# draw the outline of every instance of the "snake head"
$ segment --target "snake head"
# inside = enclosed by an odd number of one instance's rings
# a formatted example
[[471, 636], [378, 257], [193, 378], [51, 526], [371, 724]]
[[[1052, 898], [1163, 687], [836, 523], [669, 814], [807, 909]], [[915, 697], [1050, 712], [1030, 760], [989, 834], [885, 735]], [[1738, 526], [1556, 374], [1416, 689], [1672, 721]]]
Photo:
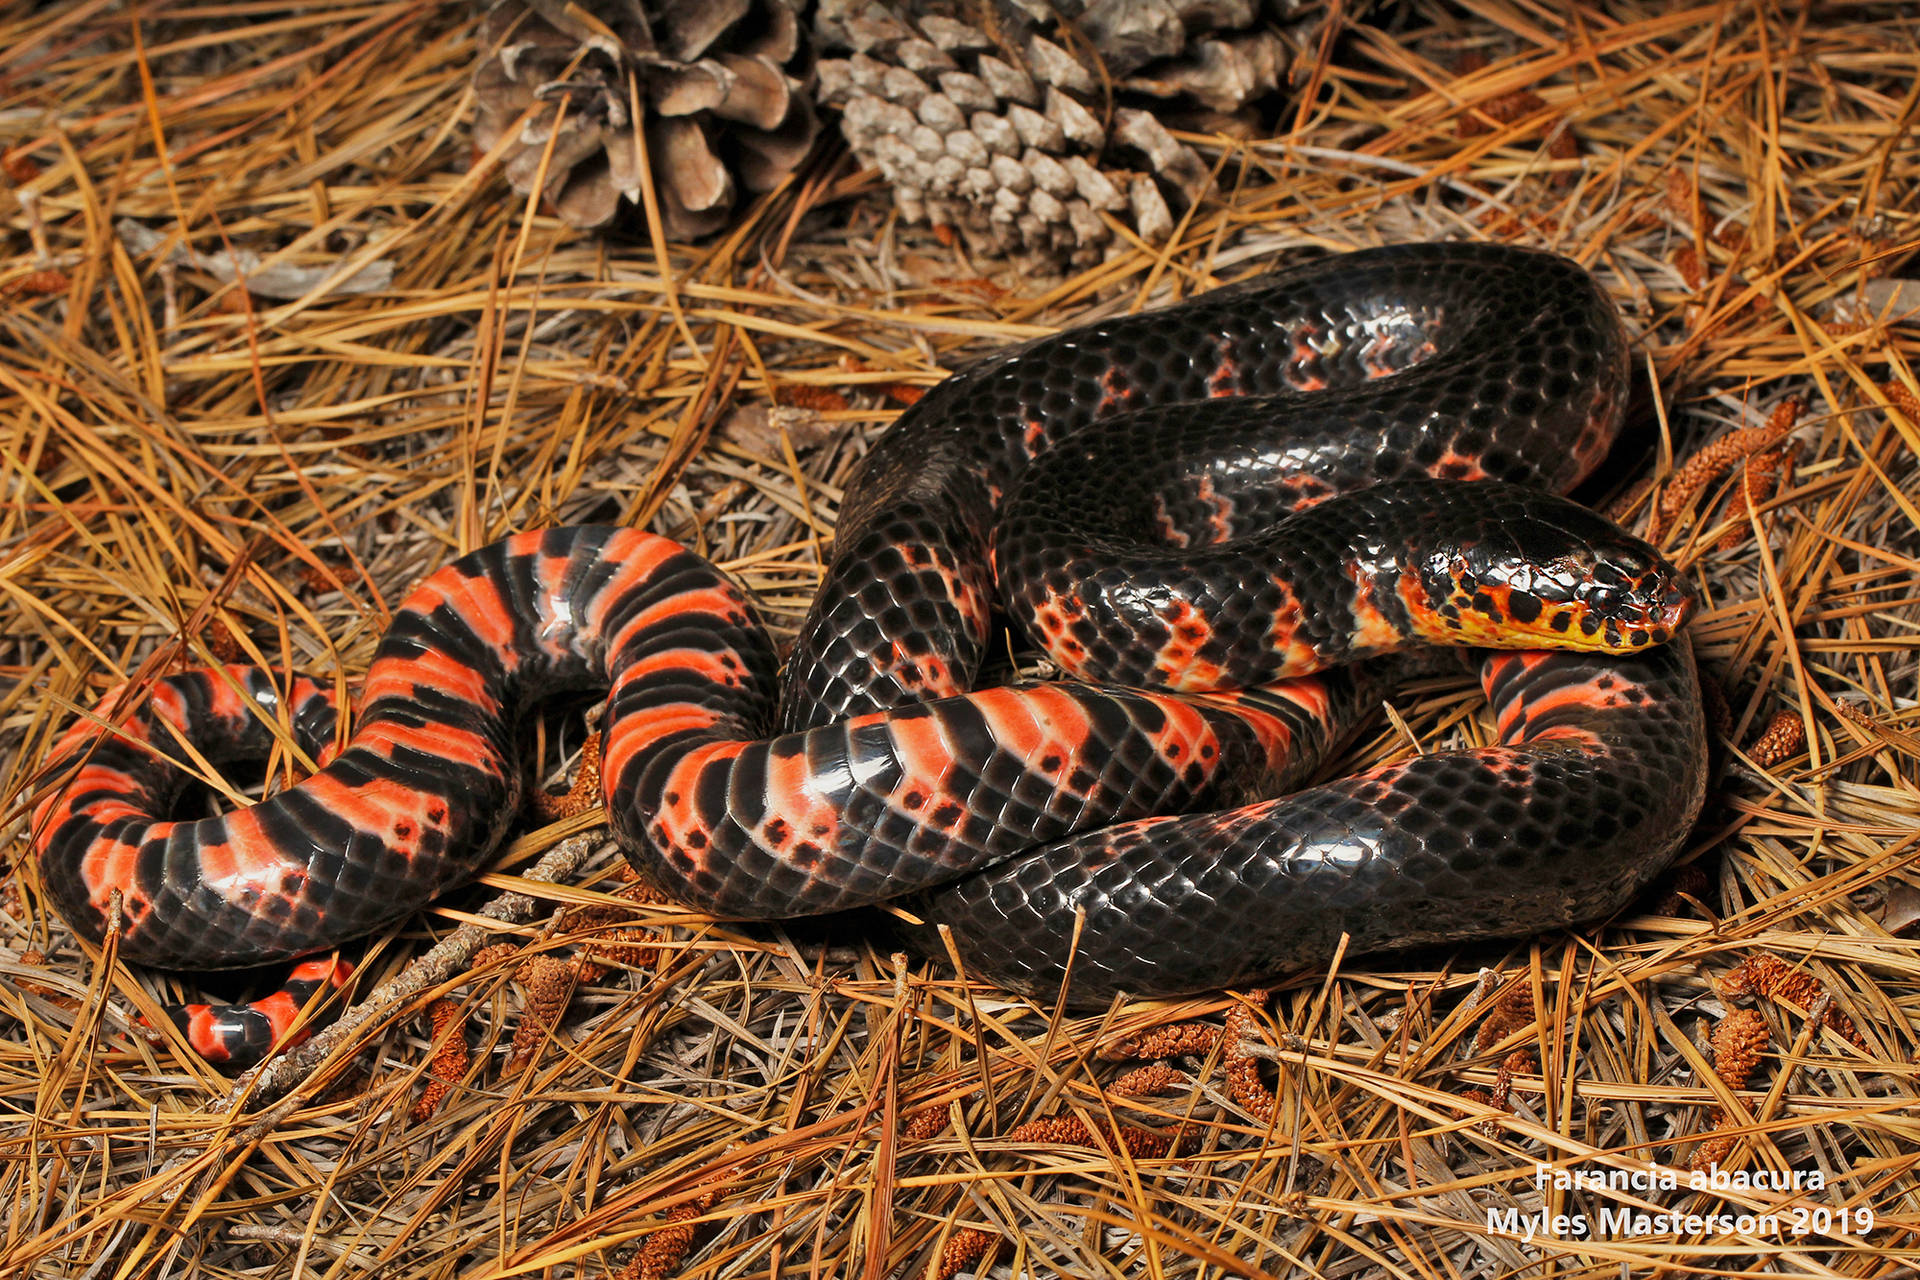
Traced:
[[1556, 648], [1624, 654], [1670, 641], [1695, 610], [1696, 598], [1678, 569], [1647, 543], [1592, 512], [1563, 499], [1524, 491], [1514, 504], [1497, 494], [1477, 535], [1422, 557], [1408, 604], [1415, 629], [1430, 641], [1503, 649]]

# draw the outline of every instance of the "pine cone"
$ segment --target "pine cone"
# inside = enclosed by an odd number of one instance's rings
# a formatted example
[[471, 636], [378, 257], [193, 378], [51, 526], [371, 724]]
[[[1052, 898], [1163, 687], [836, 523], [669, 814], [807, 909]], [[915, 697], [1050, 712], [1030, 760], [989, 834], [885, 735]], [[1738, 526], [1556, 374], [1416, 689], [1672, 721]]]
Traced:
[[677, 238], [707, 234], [725, 223], [739, 189], [756, 192], [774, 188], [806, 155], [819, 128], [805, 84], [789, 73], [805, 63], [801, 35], [792, 0], [497, 0], [482, 20], [482, 59], [472, 76], [478, 105], [475, 142], [490, 150], [509, 129], [519, 128], [503, 159], [514, 190], [530, 192], [546, 163], [544, 194], [560, 217], [576, 227], [600, 227], [612, 222], [625, 201], [640, 205], [642, 179], [650, 163], [665, 229]]
[[[1209, 170], [1192, 149], [1175, 139], [1158, 117], [1168, 103], [1192, 102], [1217, 112], [1234, 112], [1277, 87], [1293, 56], [1286, 37], [1261, 27], [1260, 0], [901, 0], [821, 0], [815, 21], [815, 38], [828, 57], [818, 65], [822, 102], [843, 105], [842, 131], [862, 162], [880, 168], [907, 219], [957, 227], [977, 250], [998, 255], [1026, 251], [1082, 263], [1098, 260], [1113, 233], [1103, 214], [1115, 215], [1150, 243], [1164, 239], [1173, 229], [1172, 209], [1196, 201], [1209, 182]], [[1105, 122], [1109, 84], [1117, 96], [1109, 129]], [[1123, 103], [1144, 98], [1155, 103], [1155, 113]]]

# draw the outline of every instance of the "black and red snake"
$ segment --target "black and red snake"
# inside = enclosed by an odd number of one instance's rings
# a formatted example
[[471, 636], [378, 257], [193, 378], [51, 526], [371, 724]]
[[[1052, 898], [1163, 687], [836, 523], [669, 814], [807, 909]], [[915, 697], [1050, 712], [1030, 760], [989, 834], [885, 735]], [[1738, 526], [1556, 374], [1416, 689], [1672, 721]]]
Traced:
[[[1627, 393], [1627, 343], [1609, 301], [1583, 269], [1559, 256], [1490, 245], [1429, 243], [1327, 258], [1155, 312], [1114, 319], [1009, 350], [938, 385], [875, 444], [842, 506], [833, 561], [792, 656], [782, 704], [773, 649], [746, 599], [716, 568], [678, 543], [641, 531], [582, 525], [522, 534], [464, 556], [428, 577], [398, 610], [366, 676], [351, 738], [307, 780], [248, 808], [194, 820], [168, 820], [195, 754], [212, 763], [265, 754], [282, 724], [317, 759], [332, 742], [336, 709], [314, 684], [241, 667], [173, 675], [75, 725], [55, 748], [33, 826], [44, 889], [81, 935], [100, 941], [116, 894], [121, 958], [187, 970], [251, 965], [326, 948], [396, 920], [479, 871], [512, 822], [523, 779], [515, 732], [528, 702], [558, 687], [605, 685], [604, 800], [625, 853], [675, 898], [724, 916], [783, 918], [916, 894], [913, 911], [950, 929], [966, 972], [1019, 992], [1089, 1001], [1218, 987], [1329, 959], [1344, 934], [1354, 950], [1536, 931], [1611, 913], [1672, 857], [1703, 800], [1706, 750], [1692, 655], [1679, 630], [1693, 597], [1654, 549], [1562, 497], [1610, 447]], [[1433, 642], [1494, 650], [1481, 673], [1499, 728], [1494, 746], [1427, 755], [1297, 791], [1380, 688], [1391, 662], [1329, 667]], [[972, 691], [997, 600], [1071, 680]], [[285, 1025], [273, 1012], [195, 1008], [179, 1016], [214, 1057], [258, 1053]]]

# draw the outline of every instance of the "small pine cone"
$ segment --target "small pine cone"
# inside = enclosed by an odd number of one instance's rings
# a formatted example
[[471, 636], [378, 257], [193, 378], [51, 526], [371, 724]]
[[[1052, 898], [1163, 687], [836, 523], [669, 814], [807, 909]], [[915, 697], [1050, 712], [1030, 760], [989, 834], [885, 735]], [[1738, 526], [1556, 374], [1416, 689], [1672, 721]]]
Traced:
[[1222, 1029], [1200, 1022], [1182, 1022], [1155, 1028], [1139, 1035], [1119, 1040], [1102, 1047], [1097, 1054], [1104, 1061], [1122, 1061], [1132, 1059], [1161, 1059], [1210, 1053], [1221, 1037]]
[[[976, 0], [822, 0], [816, 15], [815, 38], [826, 56], [818, 68], [823, 103], [842, 105], [842, 131], [861, 161], [882, 171], [905, 218], [958, 229], [976, 251], [994, 255], [1030, 253], [1050, 261], [1096, 262], [1114, 237], [1109, 219], [1120, 220], [1149, 242], [1162, 240], [1174, 227], [1173, 211], [1197, 200], [1210, 180], [1206, 164], [1159, 121], [1165, 105], [1187, 102], [1214, 112], [1234, 112], [1277, 88], [1293, 57], [1287, 37], [1263, 27], [1258, 0], [1097, 0], [1048, 4]], [[1153, 113], [1120, 104], [1107, 122], [1109, 87], [1125, 99], [1158, 103]], [[1084, 41], [1064, 37], [1067, 23]]]
[[1188, 1083], [1187, 1077], [1162, 1059], [1121, 1075], [1108, 1087], [1110, 1096], [1130, 1098], [1154, 1096], [1184, 1086]]
[[985, 1229], [969, 1227], [958, 1230], [950, 1236], [932, 1272], [933, 1280], [950, 1280], [960, 1272], [972, 1268], [978, 1272], [977, 1264], [997, 1250], [1002, 1242], [1002, 1237]]
[[1713, 1031], [1714, 1069], [1730, 1089], [1743, 1089], [1747, 1087], [1761, 1056], [1769, 1046], [1770, 1032], [1764, 1015], [1756, 1010], [1735, 1008], [1730, 1010]]
[[1821, 1009], [1821, 1024], [1864, 1052], [1869, 1052], [1868, 1046], [1850, 1017], [1834, 1005], [1824, 985], [1812, 975], [1789, 965], [1771, 953], [1761, 952], [1750, 956], [1719, 980], [1717, 984], [1722, 997], [1734, 1001], [1754, 994], [1806, 1011]]
[[410, 1108], [409, 1119], [416, 1124], [432, 1118], [446, 1098], [471, 1067], [471, 1055], [465, 1038], [464, 1011], [456, 1001], [442, 998], [427, 1006], [432, 1030], [432, 1041], [437, 1047], [427, 1073], [427, 1083], [421, 1095]]
[[524, 1013], [514, 1035], [509, 1056], [504, 1068], [508, 1072], [519, 1070], [531, 1062], [536, 1051], [557, 1026], [572, 996], [575, 974], [569, 965], [555, 957], [543, 954], [532, 956], [522, 963], [517, 975], [526, 992]]
[[707, 234], [724, 225], [739, 191], [769, 191], [797, 166], [810, 149], [818, 127], [807, 88], [788, 71], [804, 62], [803, 38], [790, 0], [496, 0], [481, 24], [482, 59], [472, 75], [477, 104], [475, 144], [490, 151], [511, 128], [519, 131], [502, 158], [515, 191], [529, 192], [546, 164], [544, 194], [560, 217], [576, 227], [601, 227], [613, 221], [625, 205], [641, 205], [643, 174], [651, 167], [665, 230], [678, 238]]
[[1531, 985], [1521, 984], [1509, 989], [1489, 1008], [1474, 1037], [1473, 1048], [1476, 1053], [1481, 1052], [1522, 1028], [1532, 1024], [1538, 1019]]
[[1805, 721], [1797, 710], [1784, 708], [1775, 712], [1748, 750], [1748, 754], [1754, 763], [1764, 768], [1770, 768], [1799, 754], [1806, 744]]
[[1189, 1137], [1181, 1133], [1146, 1129], [1131, 1125], [1112, 1126], [1096, 1119], [1097, 1129], [1092, 1129], [1077, 1116], [1055, 1115], [1026, 1122], [1005, 1134], [1007, 1140], [1022, 1143], [1042, 1143], [1073, 1146], [1097, 1146], [1101, 1140], [1117, 1141], [1135, 1158], [1158, 1159], [1177, 1152]]
[[1920, 397], [1899, 381], [1891, 381], [1881, 385], [1881, 389], [1890, 404], [1911, 421], [1920, 423]]
[[1716, 1132], [1696, 1147], [1689, 1159], [1690, 1170], [1703, 1172], [1716, 1168], [1729, 1157], [1737, 1140], [1733, 1136]]

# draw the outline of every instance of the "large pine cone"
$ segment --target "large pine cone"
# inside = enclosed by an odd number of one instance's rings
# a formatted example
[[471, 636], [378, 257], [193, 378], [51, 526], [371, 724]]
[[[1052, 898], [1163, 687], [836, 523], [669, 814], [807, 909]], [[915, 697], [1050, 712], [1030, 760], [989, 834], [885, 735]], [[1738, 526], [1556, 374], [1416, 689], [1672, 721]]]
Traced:
[[792, 0], [500, 0], [487, 11], [482, 27], [482, 60], [473, 72], [478, 109], [474, 140], [483, 149], [491, 149], [509, 129], [519, 129], [504, 155], [505, 170], [516, 191], [531, 192], [546, 158], [544, 194], [561, 217], [576, 227], [603, 227], [621, 213], [622, 203], [641, 204], [643, 175], [651, 167], [664, 226], [676, 238], [707, 234], [725, 223], [739, 191], [761, 192], [776, 186], [805, 157], [819, 128], [805, 84], [794, 76], [806, 59]]
[[[958, 228], [976, 249], [995, 254], [1031, 252], [1053, 260], [1097, 261], [1114, 233], [1103, 215], [1116, 216], [1149, 243], [1161, 240], [1173, 229], [1172, 207], [1184, 207], [1205, 191], [1210, 173], [1194, 151], [1174, 138], [1155, 113], [1165, 101], [1189, 102], [1228, 113], [1275, 89], [1292, 61], [1291, 37], [1266, 27], [1259, 0], [895, 0], [821, 0], [815, 20], [816, 39], [825, 57], [818, 68], [822, 102], [843, 105], [842, 132], [863, 162], [881, 169], [905, 217]], [[1106, 127], [1109, 88], [1116, 103], [1148, 101], [1155, 111], [1117, 104]]]

